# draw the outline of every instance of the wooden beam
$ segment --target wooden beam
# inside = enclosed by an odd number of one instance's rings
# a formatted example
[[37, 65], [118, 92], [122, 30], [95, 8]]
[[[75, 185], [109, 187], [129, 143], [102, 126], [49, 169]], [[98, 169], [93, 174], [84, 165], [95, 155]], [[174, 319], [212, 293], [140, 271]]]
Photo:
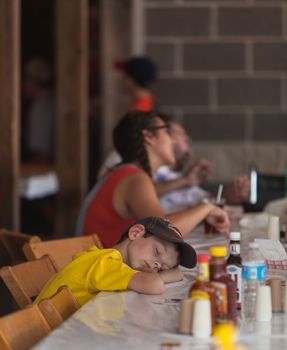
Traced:
[[101, 99], [103, 116], [102, 123], [102, 149], [104, 157], [113, 149], [112, 132], [114, 127], [117, 122], [127, 110], [130, 101], [128, 95], [124, 90], [122, 84], [122, 76], [113, 68], [116, 61], [127, 58], [131, 53], [130, 45], [131, 29], [131, 7], [134, 0], [125, 1], [105, 0], [100, 0], [100, 7], [101, 18], [100, 25], [100, 36], [101, 74]]
[[56, 8], [56, 83], [57, 132], [56, 156], [57, 170], [60, 182], [60, 190], [58, 198], [56, 226], [57, 233], [73, 233], [79, 209], [87, 189], [87, 144], [88, 140], [87, 125], [87, 121], [88, 107], [87, 102], [88, 92], [87, 88], [88, 44], [88, 4], [87, 0], [56, 0], [55, 4]]
[[0, 125], [1, 135], [0, 158], [0, 225], [9, 229], [19, 230], [19, 193], [18, 189], [19, 185], [19, 138], [20, 110], [19, 105], [20, 71], [19, 67], [20, 63], [20, 0], [0, 0], [0, 98]]

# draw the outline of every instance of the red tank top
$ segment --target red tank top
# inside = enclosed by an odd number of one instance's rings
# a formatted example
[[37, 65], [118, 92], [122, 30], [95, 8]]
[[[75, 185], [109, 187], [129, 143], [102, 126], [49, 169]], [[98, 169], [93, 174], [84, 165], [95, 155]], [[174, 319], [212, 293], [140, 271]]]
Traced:
[[[115, 210], [113, 206], [113, 198], [114, 192], [118, 184], [127, 176], [131, 174], [143, 172], [143, 169], [136, 166], [128, 164], [129, 165], [123, 165], [113, 170], [106, 175], [100, 186], [96, 186], [90, 193], [88, 196], [89, 203], [85, 212], [80, 215], [84, 215], [83, 220], [83, 234], [86, 235], [96, 233], [99, 237], [105, 248], [113, 247], [119, 240], [123, 231], [137, 219], [131, 217], [127, 219], [121, 217]], [[90, 196], [91, 192], [95, 192], [91, 200]]]

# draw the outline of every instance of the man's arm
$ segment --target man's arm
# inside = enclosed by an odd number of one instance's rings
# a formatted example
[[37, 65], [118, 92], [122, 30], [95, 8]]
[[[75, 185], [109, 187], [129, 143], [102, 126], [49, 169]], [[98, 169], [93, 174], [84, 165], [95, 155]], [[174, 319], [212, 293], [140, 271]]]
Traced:
[[186, 187], [191, 186], [189, 185], [189, 181], [187, 181], [185, 177], [181, 176], [176, 179], [172, 180], [155, 182], [154, 183], [155, 188], [158, 195], [159, 196], [161, 196], [167, 193]]
[[226, 200], [228, 204], [239, 204], [243, 202], [248, 200], [250, 193], [250, 181], [248, 176], [247, 175], [243, 175], [235, 178], [233, 182], [226, 187], [223, 193], [223, 195]]
[[181, 270], [177, 267], [172, 269], [171, 269], [160, 272], [139, 272], [134, 275], [131, 279], [128, 285], [128, 289], [142, 293], [149, 294], [162, 294], [165, 290], [164, 284], [170, 282], [174, 282], [179, 281], [183, 279], [183, 274]]
[[155, 186], [157, 194], [161, 196], [169, 192], [177, 190], [186, 187], [198, 186], [205, 182], [205, 181], [209, 179], [213, 171], [213, 165], [209, 160], [201, 159], [195, 163], [186, 171], [182, 175], [177, 178], [172, 180], [162, 181], [155, 182]]

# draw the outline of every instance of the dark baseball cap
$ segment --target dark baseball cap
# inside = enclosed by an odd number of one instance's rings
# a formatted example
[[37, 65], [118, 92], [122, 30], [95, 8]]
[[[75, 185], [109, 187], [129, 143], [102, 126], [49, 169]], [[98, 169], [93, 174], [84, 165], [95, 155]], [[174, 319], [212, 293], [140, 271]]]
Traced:
[[179, 258], [179, 264], [183, 266], [188, 268], [192, 268], [196, 265], [197, 261], [197, 256], [195, 251], [193, 247], [184, 241], [183, 237], [180, 231], [167, 220], [157, 217], [147, 217], [137, 221], [133, 224], [140, 224], [144, 226], [147, 232], [151, 233], [156, 237], [162, 240], [177, 244], [179, 252], [180, 257]]
[[139, 56], [137, 57], [133, 57], [128, 59], [124, 61], [120, 61], [116, 62], [116, 68], [122, 70], [138, 84], [143, 87], [152, 82], [156, 80], [157, 76], [157, 68], [155, 64], [149, 57], [143, 56]]

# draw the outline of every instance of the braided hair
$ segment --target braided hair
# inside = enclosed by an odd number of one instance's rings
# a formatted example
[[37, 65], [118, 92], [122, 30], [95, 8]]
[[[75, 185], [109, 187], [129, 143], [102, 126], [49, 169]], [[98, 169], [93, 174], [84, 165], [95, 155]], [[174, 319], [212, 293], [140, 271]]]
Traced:
[[[122, 163], [128, 163], [136, 161], [140, 164], [143, 169], [150, 177], [152, 176], [150, 164], [145, 146], [143, 130], [148, 130], [155, 125], [155, 123], [157, 116], [154, 112], [144, 112], [135, 110], [129, 112], [122, 117], [114, 129], [113, 134], [113, 139], [114, 145], [117, 151], [122, 157]], [[149, 130], [154, 133], [156, 133], [156, 131]]]

